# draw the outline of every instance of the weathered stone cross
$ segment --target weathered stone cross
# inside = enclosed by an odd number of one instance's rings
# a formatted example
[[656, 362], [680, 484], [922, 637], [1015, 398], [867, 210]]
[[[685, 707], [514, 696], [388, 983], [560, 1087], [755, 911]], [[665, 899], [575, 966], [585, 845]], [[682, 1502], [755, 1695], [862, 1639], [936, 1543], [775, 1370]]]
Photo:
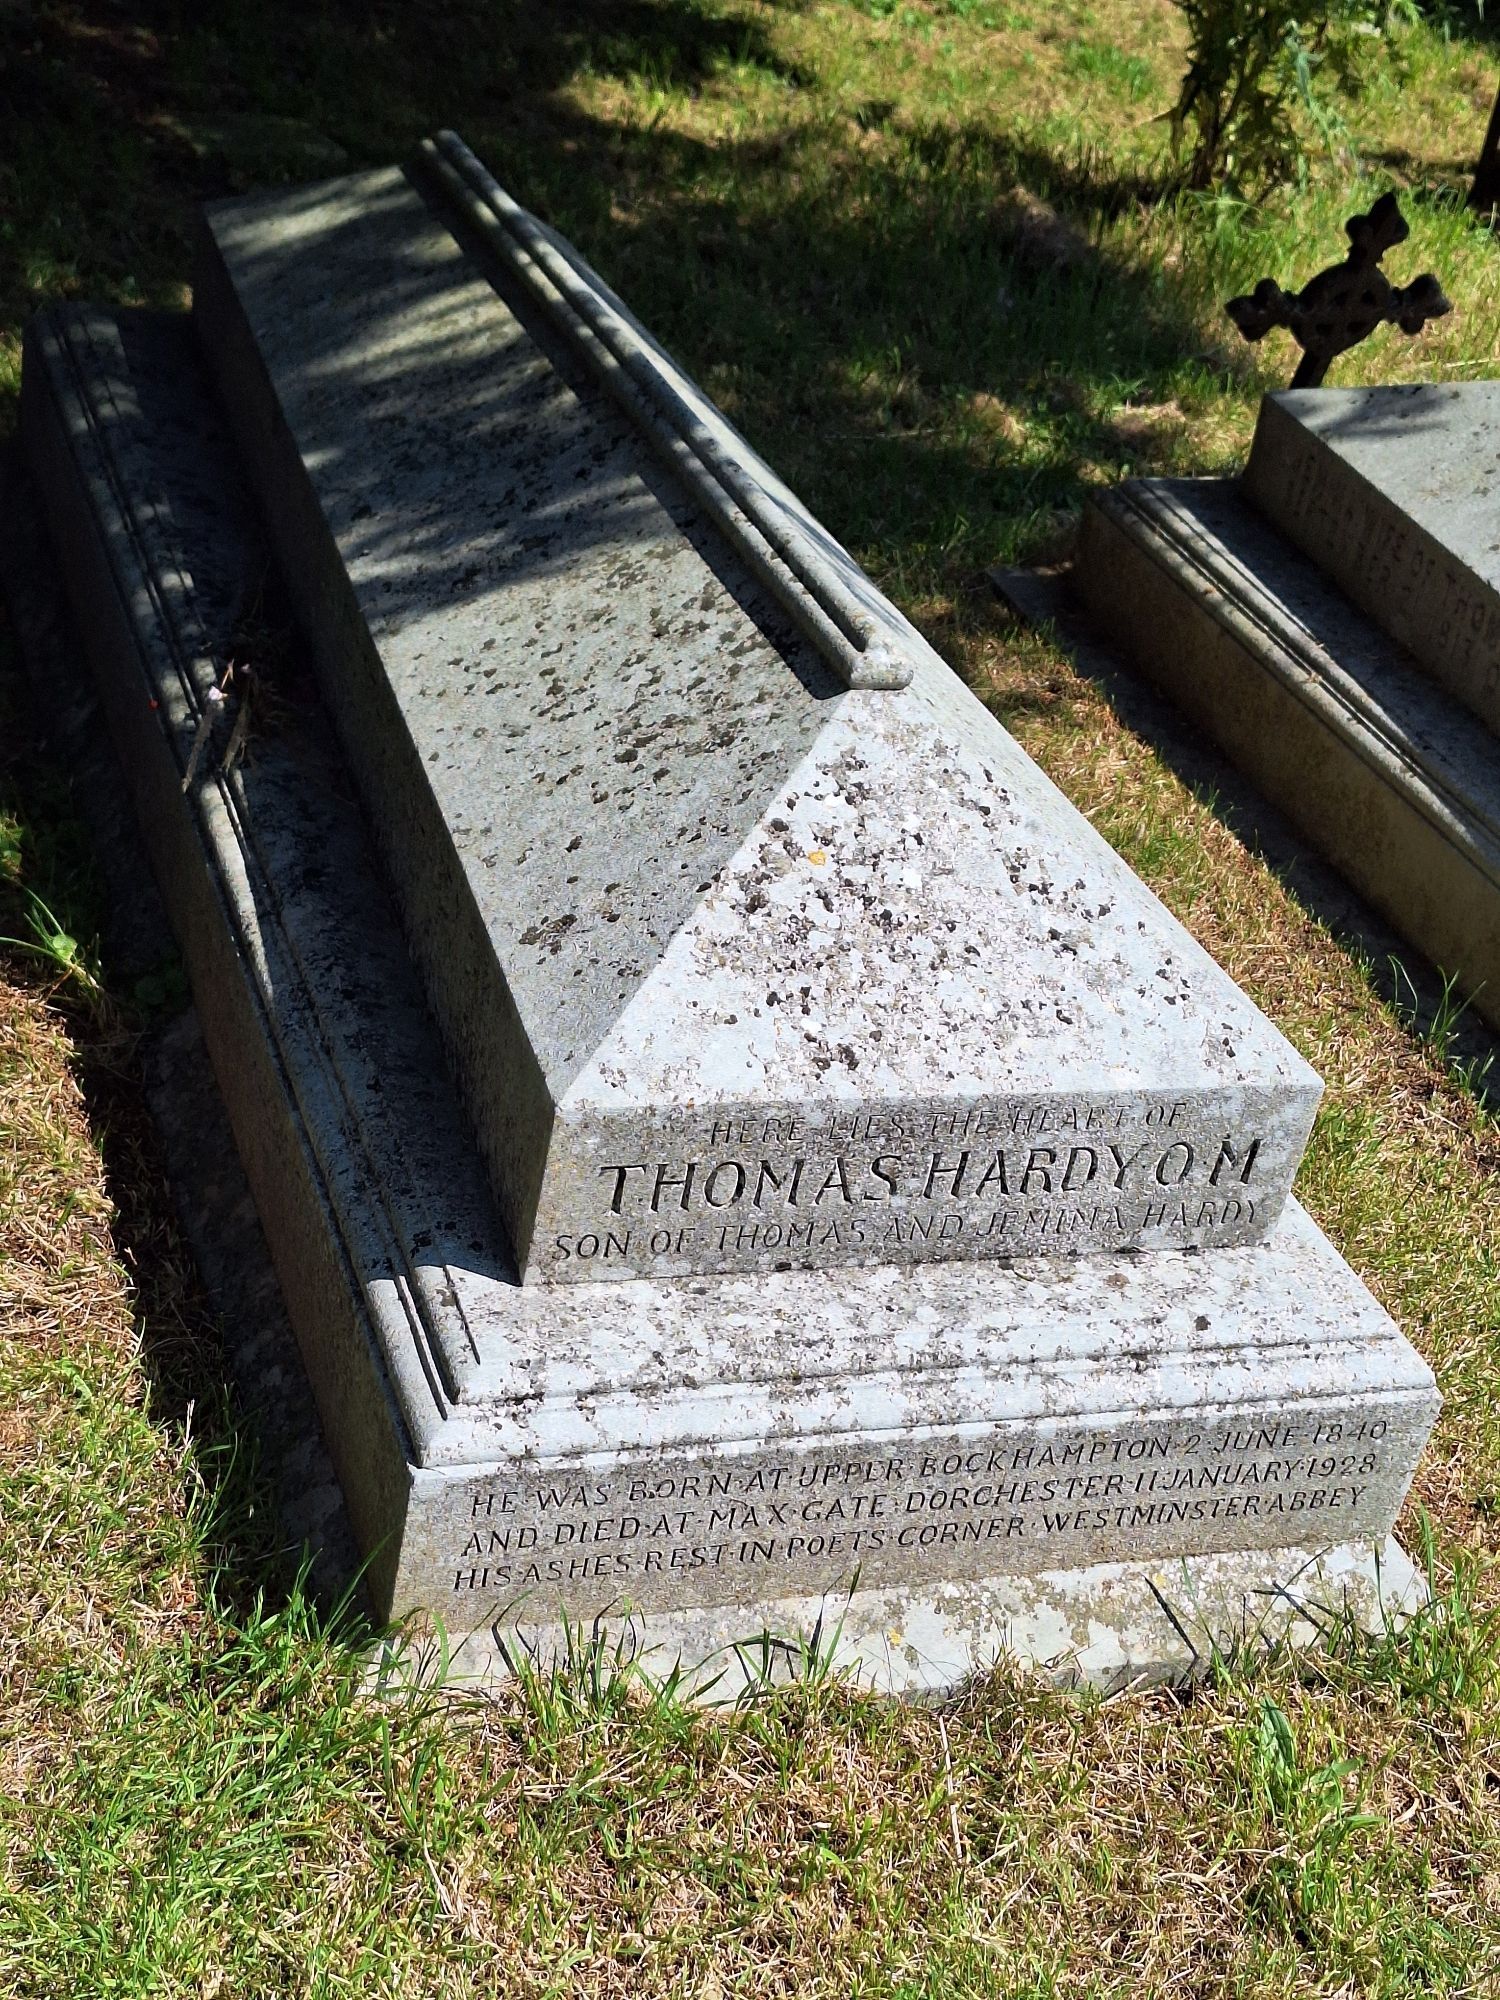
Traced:
[[1290, 385], [1293, 389], [1320, 386], [1332, 361], [1386, 321], [1415, 336], [1429, 320], [1445, 315], [1452, 309], [1435, 276], [1426, 272], [1404, 287], [1393, 286], [1379, 267], [1385, 252], [1406, 239], [1410, 232], [1393, 192], [1387, 192], [1365, 213], [1350, 218], [1344, 227], [1352, 245], [1344, 261], [1317, 274], [1300, 292], [1288, 295], [1270, 278], [1262, 279], [1252, 293], [1229, 299], [1225, 309], [1247, 341], [1256, 342], [1274, 327], [1286, 327], [1304, 352]]

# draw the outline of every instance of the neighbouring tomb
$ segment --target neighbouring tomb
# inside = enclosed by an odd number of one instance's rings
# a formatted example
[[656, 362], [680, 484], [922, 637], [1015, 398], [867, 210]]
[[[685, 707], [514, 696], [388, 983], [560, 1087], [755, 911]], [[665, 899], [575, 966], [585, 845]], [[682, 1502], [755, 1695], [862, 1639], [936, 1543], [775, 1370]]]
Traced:
[[[212, 212], [191, 332], [180, 321], [64, 309], [30, 330], [22, 390], [26, 448], [202, 1012], [205, 1034], [382, 1611], [434, 1611], [481, 1673], [516, 1643], [627, 1614], [667, 1663], [839, 1618], [843, 1648], [889, 1687], [947, 1684], [1004, 1646], [1105, 1674], [1181, 1663], [1188, 1630], [1223, 1644], [1310, 1598], [1378, 1617], [1413, 1587], [1390, 1530], [1438, 1406], [1430, 1372], [1288, 1194], [1319, 1093], [1310, 1071], [579, 260], [444, 139], [417, 175], [367, 174]], [[302, 633], [261, 662], [249, 637], [273, 560]], [[233, 660], [271, 688], [246, 733], [215, 702]]]
[[1495, 484], [1494, 383], [1283, 392], [1265, 397], [1246, 473], [1238, 480], [1132, 479], [1089, 500], [1072, 575], [1077, 590], [1141, 667], [1210, 734], [1394, 925], [1492, 1022], [1500, 1023], [1500, 744], [1500, 617], [1494, 537], [1483, 516]]
[[1500, 723], [1500, 382], [1477, 382], [1289, 393], [1266, 398], [1242, 484], [1246, 497], [1335, 584], [1493, 732]]

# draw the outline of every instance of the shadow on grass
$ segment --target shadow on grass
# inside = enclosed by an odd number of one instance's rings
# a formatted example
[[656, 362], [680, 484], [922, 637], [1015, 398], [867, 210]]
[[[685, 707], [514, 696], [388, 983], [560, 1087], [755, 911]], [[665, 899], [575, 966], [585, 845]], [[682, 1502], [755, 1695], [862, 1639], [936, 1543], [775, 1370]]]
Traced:
[[607, 228], [542, 192], [549, 208], [815, 510], [898, 591], [917, 592], [948, 571], [1008, 555], [1130, 457], [1106, 414], [1126, 399], [1164, 403], [1199, 362], [1204, 337], [1191, 300], [1171, 279], [1100, 249], [1099, 230], [1140, 193], [1086, 159], [1070, 161], [978, 127], [898, 129], [883, 148], [868, 153], [826, 125], [726, 147], [666, 135], [655, 141], [649, 193]]
[[[261, 9], [229, 1], [206, 22], [184, 4], [116, 9], [91, 0], [78, 7], [40, 5], [0, 77], [15, 139], [0, 184], [12, 225], [0, 313], [16, 321], [44, 299], [83, 291], [170, 301], [187, 278], [190, 218], [199, 201], [255, 185], [408, 158], [424, 132], [455, 124], [518, 196], [572, 236], [655, 331], [709, 382], [756, 443], [890, 581], [1013, 555], [1079, 499], [1085, 483], [1139, 460], [1099, 413], [1118, 401], [1166, 402], [1194, 369], [1219, 377], [1242, 364], [1210, 351], [1186, 287], [1169, 272], [1133, 266], [1097, 246], [1109, 221], [1163, 191], [1092, 151], [1064, 157], [982, 123], [921, 123], [878, 101], [845, 112], [814, 96], [816, 79], [779, 54], [761, 22], [703, 0], [596, 0], [561, 11], [482, 0], [423, 9], [335, 4], [286, 16], [268, 37]], [[741, 133], [690, 136], [655, 122], [656, 99], [689, 100], [723, 90], [770, 93], [770, 112]], [[1018, 186], [1063, 211], [1075, 242], [1061, 253], [1005, 205]], [[587, 115], [570, 85], [601, 79], [629, 88], [610, 119]]]
[[82, 292], [120, 302], [177, 303], [187, 278], [190, 225], [197, 204], [258, 186], [320, 177], [354, 166], [405, 158], [425, 131], [481, 113], [504, 124], [517, 145], [549, 144], [548, 103], [581, 71], [639, 81], [660, 89], [691, 89], [727, 66], [747, 66], [796, 88], [805, 79], [779, 57], [757, 23], [687, 0], [575, 0], [567, 9], [540, 8], [528, 0], [446, 0], [427, 7], [345, 0], [316, 8], [267, 10], [246, 0], [223, 0], [206, 10], [191, 1], [40, 0], [0, 15], [0, 318], [16, 328], [41, 303]]
[[1500, 18], [1490, 0], [1436, 0], [1430, 10], [1434, 23], [1456, 42], [1492, 47], [1500, 44]]
[[[359, 1565], [264, 1246], [190, 1015], [182, 1016], [186, 986], [125, 791], [31, 497], [21, 480], [11, 451], [0, 454], [0, 519], [7, 523], [0, 558], [0, 824], [19, 830], [0, 876], [0, 935], [23, 936], [37, 895], [79, 945], [76, 971], [37, 950], [3, 948], [5, 981], [45, 996], [71, 1046], [72, 1065], [102, 1162], [113, 1250], [126, 1274], [147, 1412], [154, 1425], [190, 1447], [191, 1487], [182, 1500], [199, 1522], [204, 1581], [231, 1620], [297, 1599], [349, 1638], [360, 1622], [342, 1607]], [[81, 1348], [76, 1363], [87, 1374], [91, 1357]], [[163, 1135], [166, 1104], [177, 1107]]]

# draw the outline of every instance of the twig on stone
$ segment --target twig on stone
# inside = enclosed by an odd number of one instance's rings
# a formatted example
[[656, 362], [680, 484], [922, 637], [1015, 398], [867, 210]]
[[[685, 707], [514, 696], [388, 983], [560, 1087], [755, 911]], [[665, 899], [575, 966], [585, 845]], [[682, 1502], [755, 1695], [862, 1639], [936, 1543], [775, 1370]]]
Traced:
[[192, 786], [204, 749], [211, 735], [215, 720], [224, 707], [225, 695], [222, 685], [210, 686], [206, 696], [181, 783], [181, 790], [185, 795]]

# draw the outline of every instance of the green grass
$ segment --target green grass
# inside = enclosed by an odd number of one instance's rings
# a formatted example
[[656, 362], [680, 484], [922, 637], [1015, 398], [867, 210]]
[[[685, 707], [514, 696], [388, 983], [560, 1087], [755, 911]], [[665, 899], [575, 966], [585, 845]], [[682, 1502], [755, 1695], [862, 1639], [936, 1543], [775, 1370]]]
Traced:
[[1333, 379], [1459, 378], [1496, 372], [1500, 250], [1459, 199], [1498, 79], [1494, 27], [1460, 6], [1407, 39], [1404, 65], [1346, 106], [1338, 156], [1313, 140], [1305, 183], [1260, 203], [1170, 197], [1164, 145], [1182, 37], [1166, 0], [644, 0], [265, 6], [44, 0], [0, 12], [0, 430], [13, 422], [23, 320], [51, 297], [185, 303], [197, 201], [407, 155], [423, 132], [453, 123], [521, 196], [574, 236], [1063, 786], [1326, 1076], [1330, 1088], [1298, 1191], [1437, 1370], [1447, 1404], [1402, 1531], [1430, 1554], [1435, 1604], [1407, 1630], [1370, 1644], [1343, 1630], [1305, 1661], [1225, 1662], [1195, 1694], [1069, 1697], [1003, 1667], [942, 1710], [874, 1702], [811, 1658], [797, 1687], [705, 1715], [595, 1650], [484, 1703], [373, 1680], [357, 1617], [319, 1604], [277, 1526], [251, 1415], [226, 1395], [215, 1326], [173, 1222], [140, 1089], [141, 1024], [162, 996], [122, 990], [95, 950], [103, 910], [63, 774], [32, 748], [13, 655], [0, 651], [0, 934], [0, 1135], [0, 1993], [7, 1995], [885, 1995], [1453, 1995], [1500, 1990], [1500, 1645], [1493, 1563], [1500, 1523], [1500, 1132], [1451, 991], [1434, 1003], [1316, 913], [1295, 863], [1270, 864], [1173, 731], [996, 617], [983, 567], [1060, 550], [1088, 486], [1136, 470], [1222, 471], [1244, 453], [1259, 393], [1291, 372], [1283, 337], [1245, 348], [1220, 305], [1265, 272], [1297, 281], [1338, 253], [1343, 219], [1394, 179], [1414, 225], [1393, 269], [1436, 268], [1458, 310], [1413, 344], [1382, 332]]

